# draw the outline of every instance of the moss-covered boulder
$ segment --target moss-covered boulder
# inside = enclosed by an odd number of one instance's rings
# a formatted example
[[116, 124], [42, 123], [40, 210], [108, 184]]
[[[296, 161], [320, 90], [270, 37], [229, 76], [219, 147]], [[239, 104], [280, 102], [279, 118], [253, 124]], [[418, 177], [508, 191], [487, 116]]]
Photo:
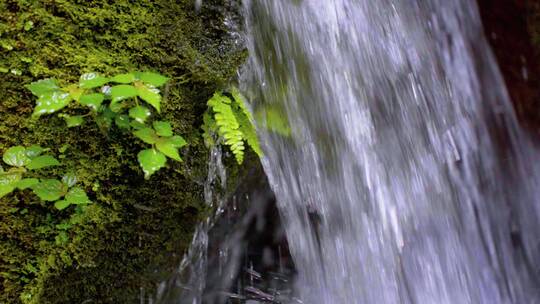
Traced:
[[[207, 100], [214, 91], [225, 87], [245, 57], [244, 51], [227, 29], [225, 19], [235, 17], [236, 3], [224, 0], [205, 0], [200, 11], [195, 10], [193, 0], [116, 1], [32, 0], [0, 0], [0, 154], [12, 146], [37, 144], [51, 149], [50, 153], [61, 159], [62, 166], [43, 172], [48, 175], [58, 177], [69, 171], [74, 171], [93, 202], [82, 214], [75, 215], [72, 209], [57, 211], [52, 204], [42, 202], [29, 191], [22, 191], [0, 198], [0, 303], [136, 303], [142, 290], [149, 295], [169, 269], [175, 268], [189, 242], [195, 224], [205, 213], [201, 186], [206, 174], [207, 151], [204, 147], [199, 130]], [[184, 163], [169, 162], [167, 166], [145, 181], [137, 162], [137, 152], [145, 145], [115, 129], [104, 132], [91, 122], [76, 128], [66, 128], [63, 119], [53, 115], [30, 119], [35, 100], [24, 86], [36, 80], [51, 77], [66, 82], [75, 82], [82, 73], [97, 72], [107, 75], [134, 70], [153, 70], [172, 78], [163, 91], [162, 118], [171, 121], [175, 132], [182, 135], [190, 144], [181, 150]], [[77, 216], [77, 223], [68, 228], [61, 224]], [[68, 107], [67, 112], [76, 113], [77, 109]]]

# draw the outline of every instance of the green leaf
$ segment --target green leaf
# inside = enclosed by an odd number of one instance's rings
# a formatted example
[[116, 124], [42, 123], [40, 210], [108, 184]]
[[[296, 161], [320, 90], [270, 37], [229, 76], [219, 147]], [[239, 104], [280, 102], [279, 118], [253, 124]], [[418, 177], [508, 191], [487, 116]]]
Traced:
[[152, 85], [156, 87], [159, 87], [163, 85], [167, 82], [169, 78], [166, 77], [156, 73], [148, 72], [136, 72], [136, 77], [140, 80], [148, 84]]
[[26, 149], [26, 154], [29, 158], [33, 158], [39, 156], [45, 149], [41, 147], [38, 145], [33, 145], [27, 148]]
[[127, 104], [123, 101], [119, 102], [113, 103], [111, 103], [109, 107], [112, 112], [118, 113], [122, 111], [122, 110], [126, 105]]
[[147, 149], [139, 152], [138, 155], [138, 160], [141, 167], [144, 173], [145, 179], [149, 179], [151, 175], [160, 169], [165, 166], [166, 160], [166, 156], [154, 149]]
[[44, 94], [40, 96], [36, 103], [36, 107], [34, 109], [33, 116], [40, 116], [44, 114], [49, 114], [59, 110], [65, 107], [72, 100], [72, 96], [68, 93], [63, 92], [59, 91], [55, 91], [53, 92]]
[[131, 108], [129, 111], [129, 116], [137, 121], [141, 123], [144, 123], [149, 116], [151, 115], [151, 111], [147, 108], [143, 106], [138, 106]]
[[68, 193], [66, 194], [65, 199], [65, 200], [71, 204], [79, 205], [83, 205], [91, 203], [85, 192], [85, 191], [78, 187], [73, 187], [75, 188], [70, 189]]
[[126, 84], [134, 82], [136, 79], [135, 75], [131, 73], [127, 73], [125, 74], [120, 74], [115, 76], [111, 79], [112, 81], [113, 82]]
[[150, 128], [146, 127], [135, 131], [133, 133], [136, 137], [149, 144], [155, 144], [159, 138], [157, 136], [154, 130]]
[[19, 173], [3, 172], [0, 176], [0, 198], [12, 192], [16, 187], [18, 182], [21, 178], [21, 174]]
[[129, 115], [117, 115], [115, 118], [115, 124], [120, 128], [125, 129], [129, 129], [130, 127], [130, 120], [128, 116]]
[[130, 126], [133, 128], [138, 130], [139, 129], [146, 128], [147, 126], [145, 124], [135, 120], [133, 120], [130, 122]]
[[159, 136], [169, 137], [173, 135], [172, 127], [171, 126], [170, 122], [166, 121], [155, 121], [153, 124], [153, 126]]
[[45, 79], [34, 82], [26, 86], [34, 95], [39, 97], [45, 94], [47, 94], [51, 93], [60, 89], [55, 79], [54, 79], [48, 78], [50, 79]]
[[86, 73], [80, 76], [79, 84], [80, 88], [86, 89], [90, 89], [102, 86], [103, 85], [110, 81], [109, 78], [101, 76], [101, 75], [91, 72], [93, 73]]
[[137, 96], [137, 91], [135, 87], [131, 85], [119, 85], [115, 86], [111, 86], [111, 96], [112, 100], [111, 102], [111, 106], [116, 103], [122, 100], [130, 98]]
[[84, 122], [84, 116], [80, 115], [73, 116], [65, 115], [63, 117], [66, 122], [67, 127], [69, 128], [79, 126], [83, 124]]
[[24, 189], [30, 188], [39, 183], [39, 180], [35, 178], [25, 178], [16, 183], [16, 187], [21, 190], [26, 190]]
[[89, 94], [81, 96], [79, 100], [80, 105], [81, 104], [89, 107], [95, 111], [97, 111], [101, 105], [104, 99], [104, 94], [98, 93], [92, 93], [94, 94]]
[[67, 187], [71, 187], [75, 185], [77, 182], [77, 176], [72, 172], [68, 172], [62, 177], [62, 181]]
[[160, 138], [156, 143], [156, 148], [161, 152], [170, 158], [174, 159], [175, 160], [180, 161], [182, 160], [178, 152], [178, 149], [174, 143], [175, 142], [172, 142], [170, 138]]
[[5, 151], [3, 157], [3, 161], [7, 164], [12, 166], [21, 167], [26, 165], [31, 161], [29, 157], [27, 156], [25, 147], [20, 146], [14, 146]]
[[171, 145], [172, 145], [177, 148], [180, 148], [186, 145], [187, 143], [184, 138], [178, 135], [167, 138], [167, 140]]
[[58, 160], [51, 156], [47, 155], [42, 155], [44, 156], [39, 156], [31, 160], [31, 162], [25, 167], [30, 170], [35, 170], [43, 168], [52, 166], [56, 166], [60, 164]]
[[41, 199], [45, 201], [55, 201], [62, 197], [65, 191], [65, 187], [60, 181], [53, 179], [45, 179], [32, 187], [33, 192]]
[[59, 200], [54, 203], [55, 208], [59, 210], [62, 210], [70, 206], [72, 204], [66, 200]]
[[151, 105], [156, 109], [159, 114], [160, 110], [161, 97], [159, 89], [156, 88], [151, 86], [141, 85], [136, 88], [138, 96], [145, 101]]

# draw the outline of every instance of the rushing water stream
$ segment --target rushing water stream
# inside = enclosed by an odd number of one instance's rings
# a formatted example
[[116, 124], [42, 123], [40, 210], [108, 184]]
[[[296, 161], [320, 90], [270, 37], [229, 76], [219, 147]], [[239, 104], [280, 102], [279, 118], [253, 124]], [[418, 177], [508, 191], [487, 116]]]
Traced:
[[243, 75], [244, 90], [253, 102], [265, 153], [263, 164], [277, 198], [291, 252], [298, 272], [293, 286], [298, 297], [305, 304], [482, 303], [540, 303], [540, 220], [538, 155], [519, 128], [495, 61], [484, 36], [475, 0], [244, 0], [250, 61]]

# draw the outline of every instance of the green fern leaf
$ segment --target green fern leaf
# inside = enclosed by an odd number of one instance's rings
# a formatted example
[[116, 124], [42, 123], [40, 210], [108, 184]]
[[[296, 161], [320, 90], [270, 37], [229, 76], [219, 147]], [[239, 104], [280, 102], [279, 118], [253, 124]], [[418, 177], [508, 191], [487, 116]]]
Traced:
[[231, 100], [227, 97], [217, 92], [208, 102], [208, 104], [214, 112], [214, 117], [217, 128], [217, 134], [225, 139], [225, 144], [229, 146], [238, 163], [242, 163], [244, 154], [244, 149], [243, 134], [239, 129], [240, 125], [238, 122], [231, 106]]

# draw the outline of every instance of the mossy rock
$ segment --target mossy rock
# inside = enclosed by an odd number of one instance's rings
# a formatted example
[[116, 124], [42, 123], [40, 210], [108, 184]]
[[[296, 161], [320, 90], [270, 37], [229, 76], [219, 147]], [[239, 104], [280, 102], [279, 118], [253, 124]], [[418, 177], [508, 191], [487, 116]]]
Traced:
[[[200, 136], [200, 127], [207, 100], [214, 92], [226, 86], [244, 59], [245, 52], [225, 26], [225, 18], [237, 18], [237, 2], [222, 0], [205, 0], [200, 11], [196, 13], [193, 0], [118, 1], [14, 0], [0, 0], [0, 154], [10, 146], [38, 144], [52, 149], [49, 153], [61, 158], [62, 166], [45, 172], [52, 176], [60, 176], [65, 172], [73, 170], [94, 202], [80, 217], [80, 223], [63, 232], [56, 226], [73, 215], [73, 209], [58, 211], [52, 205], [41, 202], [27, 190], [0, 198], [0, 303], [138, 303], [141, 287], [150, 295], [168, 271], [176, 267], [190, 241], [195, 224], [206, 213], [201, 186], [206, 175], [207, 151]], [[81, 127], [67, 129], [62, 119], [52, 115], [30, 119], [35, 100], [24, 86], [35, 80], [52, 77], [64, 82], [75, 82], [83, 72], [97, 72], [108, 75], [134, 70], [152, 70], [172, 78], [164, 89], [162, 118], [171, 121], [175, 132], [185, 137], [189, 145], [181, 150], [184, 163], [168, 161], [168, 167], [154, 174], [150, 180], [144, 180], [135, 155], [145, 145], [118, 131], [103, 132], [94, 123], [88, 122]], [[68, 108], [67, 113], [76, 113], [78, 109]]]

